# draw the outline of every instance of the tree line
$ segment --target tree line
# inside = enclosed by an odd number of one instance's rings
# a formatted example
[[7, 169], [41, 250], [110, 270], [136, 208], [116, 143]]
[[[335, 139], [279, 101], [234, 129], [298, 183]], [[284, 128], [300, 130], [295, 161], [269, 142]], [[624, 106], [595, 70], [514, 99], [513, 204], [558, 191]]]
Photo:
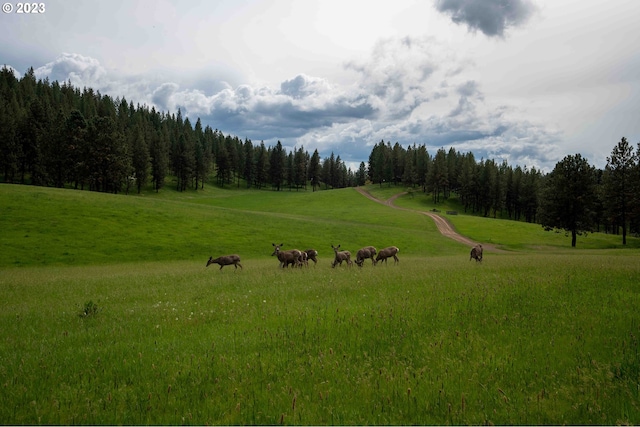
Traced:
[[493, 160], [484, 159], [476, 160], [472, 152], [464, 153], [451, 149], [439, 148], [434, 156], [430, 156], [425, 146], [415, 144], [405, 149], [399, 144], [382, 141], [374, 146], [369, 158], [368, 178], [372, 183], [402, 185], [410, 188], [419, 187], [436, 203], [446, 200], [453, 194], [458, 198], [464, 211], [489, 217], [495, 217], [539, 223], [548, 230], [563, 230], [572, 235], [572, 246], [576, 246], [576, 236], [594, 231], [621, 234], [624, 245], [628, 233], [640, 235], [640, 142], [635, 149], [624, 136], [614, 147], [603, 170], [597, 169], [579, 154], [569, 155], [559, 162], [550, 173], [544, 174], [538, 169], [510, 165], [505, 161], [498, 163]]
[[67, 83], [37, 79], [31, 67], [20, 80], [10, 70], [4, 67], [0, 71], [0, 175], [4, 182], [85, 189], [112, 193], [139, 191], [150, 183], [157, 192], [167, 184], [170, 177], [177, 191], [202, 188], [210, 179], [223, 186], [233, 184], [259, 188], [271, 187], [277, 190], [306, 188], [310, 184], [314, 191], [321, 186], [336, 188], [356, 185], [356, 174], [350, 171], [339, 157], [334, 154], [322, 160], [317, 150], [311, 155], [301, 147], [289, 152], [279, 142], [273, 147], [232, 136], [202, 124], [199, 118], [194, 125], [189, 118], [183, 118], [180, 110], [176, 113], [156, 111], [154, 107], [135, 105], [124, 98], [113, 98], [90, 88], [78, 89]]
[[180, 110], [176, 113], [158, 111], [145, 105], [135, 105], [124, 98], [113, 98], [90, 88], [78, 89], [69, 83], [36, 79], [32, 67], [19, 79], [6, 66], [0, 70], [0, 178], [4, 182], [75, 188], [114, 193], [138, 191], [151, 184], [156, 191], [172, 184], [177, 191], [204, 188], [205, 183], [288, 190], [351, 187], [371, 182], [381, 185], [394, 185], [421, 190], [439, 204], [455, 194], [466, 213], [539, 223], [548, 229], [562, 229], [572, 234], [574, 246], [576, 235], [595, 230], [622, 234], [624, 244], [628, 233], [640, 234], [640, 143], [635, 151], [625, 137], [615, 146], [604, 170], [597, 170], [578, 154], [566, 157], [547, 175], [535, 167], [527, 168], [487, 159], [477, 160], [473, 153], [441, 148], [432, 156], [424, 144], [405, 147], [382, 140], [373, 146], [367, 164], [362, 162], [354, 172], [334, 153], [322, 160], [316, 149], [311, 155], [301, 146], [288, 152], [278, 140], [275, 147], [224, 134], [220, 131], [183, 117]]

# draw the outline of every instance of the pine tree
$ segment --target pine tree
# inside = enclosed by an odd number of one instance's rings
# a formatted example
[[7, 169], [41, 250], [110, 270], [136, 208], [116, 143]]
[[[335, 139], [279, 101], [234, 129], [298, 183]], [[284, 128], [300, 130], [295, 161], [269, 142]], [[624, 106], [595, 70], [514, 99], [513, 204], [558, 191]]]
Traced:
[[254, 149], [251, 140], [246, 139], [243, 147], [245, 152], [244, 177], [246, 181], [247, 188], [250, 188], [255, 177], [255, 168]]
[[133, 175], [135, 178], [138, 195], [140, 193], [142, 188], [147, 182], [149, 173], [150, 157], [148, 144], [146, 138], [146, 134], [143, 123], [139, 119], [132, 133], [130, 144], [132, 151], [132, 163]]
[[313, 191], [315, 192], [318, 185], [319, 187], [321, 174], [322, 169], [320, 163], [320, 157], [317, 148], [311, 157], [309, 164], [308, 177], [311, 183]]
[[271, 151], [269, 159], [270, 166], [269, 171], [269, 178], [272, 185], [276, 190], [276, 191], [280, 191], [285, 179], [286, 154], [286, 150], [284, 150], [280, 141], [277, 141], [276, 147]]
[[634, 188], [632, 176], [634, 170], [637, 162], [637, 158], [632, 146], [624, 136], [613, 149], [611, 155], [607, 159], [604, 176], [605, 192], [605, 197], [607, 202], [608, 212], [612, 221], [618, 226], [622, 227], [622, 242], [625, 246], [627, 242], [627, 232], [631, 211], [632, 201], [634, 197]]
[[255, 153], [256, 186], [260, 189], [267, 183], [269, 175], [269, 153], [263, 141], [261, 141], [261, 144], [256, 148]]
[[540, 221], [545, 230], [559, 229], [571, 234], [572, 239], [571, 246], [576, 247], [576, 236], [588, 233], [593, 229], [594, 221], [594, 214], [593, 207], [595, 196], [595, 168], [588, 163], [580, 154], [566, 156], [561, 162], [557, 163], [554, 169], [547, 177], [541, 201]]

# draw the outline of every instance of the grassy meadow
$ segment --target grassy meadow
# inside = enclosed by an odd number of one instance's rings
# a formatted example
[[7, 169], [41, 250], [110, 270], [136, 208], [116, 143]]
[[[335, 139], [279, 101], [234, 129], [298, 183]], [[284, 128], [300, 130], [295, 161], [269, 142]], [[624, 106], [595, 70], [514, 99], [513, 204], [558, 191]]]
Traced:
[[[469, 248], [440, 236], [431, 220], [420, 213], [396, 210], [368, 200], [352, 189], [312, 192], [275, 192], [213, 188], [198, 192], [122, 196], [24, 186], [0, 185], [0, 419], [5, 424], [343, 424], [521, 424], [636, 424], [640, 422], [640, 245], [634, 237], [626, 249], [619, 248], [619, 236], [588, 235], [572, 250], [564, 236], [535, 230], [525, 224], [456, 215], [449, 218], [460, 232], [504, 250], [485, 254], [483, 263], [468, 262]], [[365, 245], [400, 247], [400, 264], [331, 269], [331, 243], [354, 251]], [[270, 243], [320, 250], [319, 263], [303, 269], [279, 269]], [[208, 256], [240, 253], [244, 269], [204, 267]], [[424, 195], [399, 197], [397, 205], [423, 211]], [[384, 200], [400, 190], [370, 186], [371, 193]]]

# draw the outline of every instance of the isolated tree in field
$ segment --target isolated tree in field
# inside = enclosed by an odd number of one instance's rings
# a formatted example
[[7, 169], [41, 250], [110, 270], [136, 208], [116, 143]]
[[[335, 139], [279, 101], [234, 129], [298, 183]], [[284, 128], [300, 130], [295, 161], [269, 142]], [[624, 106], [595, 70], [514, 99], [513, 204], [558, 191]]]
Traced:
[[626, 245], [627, 228], [632, 210], [635, 186], [633, 180], [633, 173], [638, 160], [636, 155], [633, 150], [633, 147], [624, 136], [614, 148], [609, 158], [608, 156], [604, 176], [605, 193], [605, 198], [607, 202], [607, 209], [611, 220], [617, 226], [621, 226], [622, 230], [622, 244]]
[[540, 222], [547, 231], [554, 229], [563, 230], [567, 233], [571, 233], [572, 239], [571, 247], [576, 247], [576, 236], [584, 234], [592, 230], [594, 223], [594, 213], [593, 208], [595, 201], [595, 169], [579, 154], [567, 156], [555, 166], [554, 170], [548, 175], [542, 192], [541, 203]]

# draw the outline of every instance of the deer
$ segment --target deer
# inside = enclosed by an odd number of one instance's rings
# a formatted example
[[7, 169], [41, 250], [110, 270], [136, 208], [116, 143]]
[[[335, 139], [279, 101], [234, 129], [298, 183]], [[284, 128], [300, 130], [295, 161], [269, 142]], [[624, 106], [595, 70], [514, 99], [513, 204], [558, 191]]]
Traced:
[[348, 266], [352, 265], [351, 257], [351, 253], [348, 251], [339, 251], [340, 245], [336, 247], [332, 245], [331, 245], [335, 253], [335, 258], [332, 264], [333, 269], [338, 264], [342, 265], [342, 261], [346, 261]]
[[475, 259], [477, 263], [478, 262], [482, 262], [483, 256], [483, 248], [481, 244], [477, 244], [476, 246], [471, 249], [469, 262], [471, 259]]
[[300, 250], [294, 249], [283, 251], [280, 249], [284, 244], [277, 245], [274, 243], [272, 243], [275, 249], [272, 255], [277, 257], [280, 262], [281, 267], [284, 268], [288, 267], [289, 264], [293, 264], [295, 266], [302, 266], [302, 254]]
[[393, 257], [394, 259], [394, 264], [399, 262], [397, 255], [399, 251], [398, 247], [392, 246], [381, 250], [377, 255], [376, 259], [376, 263], [381, 260], [385, 262], [386, 265], [387, 261], [387, 258]]
[[374, 258], [377, 253], [376, 248], [372, 246], [368, 246], [362, 248], [358, 250], [355, 263], [360, 267], [362, 267], [364, 260], [370, 258], [372, 262], [372, 266], [373, 265], [377, 264]]
[[242, 270], [243, 268], [240, 262], [240, 256], [236, 254], [231, 255], [223, 256], [213, 259], [212, 255], [209, 259], [206, 265], [206, 267], [212, 264], [220, 264], [220, 270], [225, 266], [230, 265], [234, 265], [237, 271], [238, 265]]
[[301, 267], [303, 265], [308, 267], [308, 255], [306, 251], [301, 251], [300, 264]]
[[310, 260], [314, 261], [314, 264], [317, 264], [318, 261], [317, 260], [318, 251], [314, 249], [308, 249], [304, 251], [307, 255], [307, 259]]

